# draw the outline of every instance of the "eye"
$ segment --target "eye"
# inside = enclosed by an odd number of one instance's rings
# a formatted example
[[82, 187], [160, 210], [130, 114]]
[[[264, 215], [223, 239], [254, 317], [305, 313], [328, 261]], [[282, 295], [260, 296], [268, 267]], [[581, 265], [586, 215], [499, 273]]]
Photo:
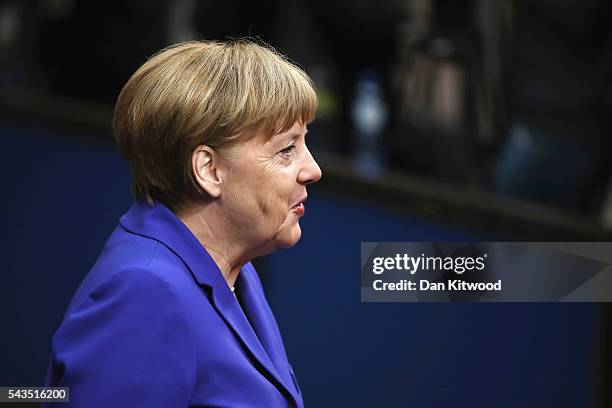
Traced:
[[287, 159], [296, 148], [296, 146], [292, 144], [293, 145], [288, 146], [285, 148], [279, 151], [279, 154], [284, 157], [287, 157]]

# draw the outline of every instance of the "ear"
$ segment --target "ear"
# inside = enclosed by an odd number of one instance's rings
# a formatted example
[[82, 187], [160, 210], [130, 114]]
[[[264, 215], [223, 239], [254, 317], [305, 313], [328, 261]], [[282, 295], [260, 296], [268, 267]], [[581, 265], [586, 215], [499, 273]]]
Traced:
[[217, 198], [221, 195], [222, 183], [219, 170], [219, 156], [210, 146], [204, 145], [199, 145], [194, 150], [192, 154], [192, 171], [195, 179], [199, 186], [213, 198]]

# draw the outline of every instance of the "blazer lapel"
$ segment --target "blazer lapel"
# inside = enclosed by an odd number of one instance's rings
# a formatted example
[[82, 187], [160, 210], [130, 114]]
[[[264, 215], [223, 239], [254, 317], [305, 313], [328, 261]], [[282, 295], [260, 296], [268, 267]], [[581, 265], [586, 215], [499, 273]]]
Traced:
[[234, 331], [250, 354], [257, 360], [269, 375], [268, 377], [282, 392], [289, 400], [296, 398], [286, 384], [290, 384], [284, 376], [280, 375], [279, 371], [272, 361], [255, 332], [228, 286], [226, 282], [222, 277], [214, 283], [212, 297], [214, 306], [226, 322]]
[[285, 384], [292, 384], [295, 386], [290, 388], [291, 392], [296, 399], [298, 398], [296, 394], [299, 392], [291, 377], [290, 368], [278, 327], [264, 294], [256, 272], [253, 267], [249, 264], [242, 269], [236, 285], [236, 290], [244, 306], [244, 311], [248, 318], [252, 327], [266, 352], [282, 378]]

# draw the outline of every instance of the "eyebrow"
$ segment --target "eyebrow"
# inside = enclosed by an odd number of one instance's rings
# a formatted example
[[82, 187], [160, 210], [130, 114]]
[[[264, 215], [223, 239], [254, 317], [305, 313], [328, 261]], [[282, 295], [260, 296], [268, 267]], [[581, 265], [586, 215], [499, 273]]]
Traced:
[[296, 139], [296, 138], [301, 136], [303, 135], [305, 137], [308, 132], [308, 128], [303, 134], [301, 132], [294, 132], [289, 134], [289, 137], [290, 135], [292, 139]]

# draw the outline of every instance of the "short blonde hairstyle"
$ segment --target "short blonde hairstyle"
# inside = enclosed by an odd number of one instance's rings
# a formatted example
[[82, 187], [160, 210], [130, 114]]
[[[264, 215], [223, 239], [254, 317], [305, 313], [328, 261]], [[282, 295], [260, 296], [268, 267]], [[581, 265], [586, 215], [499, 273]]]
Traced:
[[133, 74], [120, 93], [114, 110], [113, 133], [121, 152], [128, 162], [134, 177], [132, 190], [136, 199], [158, 200], [177, 213], [188, 198], [200, 198], [206, 195], [196, 182], [191, 170], [191, 155], [196, 147], [203, 144], [215, 148], [242, 142], [258, 135], [272, 136], [287, 130], [297, 121], [306, 124], [313, 121], [317, 107], [317, 99], [312, 82], [305, 72], [267, 45], [261, 45], [248, 40], [235, 40], [228, 42], [202, 41], [181, 43], [167, 48], [154, 55]]

